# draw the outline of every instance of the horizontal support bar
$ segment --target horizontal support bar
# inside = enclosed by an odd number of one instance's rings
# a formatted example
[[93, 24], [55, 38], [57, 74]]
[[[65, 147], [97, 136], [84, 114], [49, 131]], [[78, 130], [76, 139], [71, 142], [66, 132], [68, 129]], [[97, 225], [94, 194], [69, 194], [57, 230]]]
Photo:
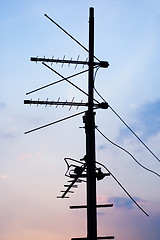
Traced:
[[[83, 180], [78, 179], [74, 182], [77, 183], [82, 183]], [[73, 180], [71, 180], [66, 182], [69, 182], [67, 183], [71, 182], [72, 184]]]
[[[97, 239], [114, 239], [114, 236], [105, 236], [103, 237], [97, 237]], [[87, 240], [87, 238], [86, 237], [83, 237], [79, 238], [71, 238], [71, 240]]]
[[[89, 65], [89, 62], [87, 61], [82, 61], [70, 60], [58, 59], [42, 58], [35, 57], [31, 57], [30, 60], [36, 62], [38, 61], [43, 62], [49, 62], [54, 63], [52, 62], [58, 63], [60, 63], [65, 64], [63, 63], [72, 64], [76, 64]], [[99, 62], [94, 62], [93, 65], [95, 66], [99, 66], [104, 68], [108, 68], [109, 64], [107, 61], [101, 61]]]
[[[57, 198], [61, 198], [63, 197], [61, 196], [57, 196]], [[68, 198], [70, 197], [66, 196], [64, 197], [62, 198]]]
[[[74, 193], [74, 191], [68, 191], [68, 193]], [[61, 191], [63, 193], [67, 191]]]
[[[104, 204], [100, 205], [96, 205], [96, 208], [111, 207], [113, 207], [113, 204]], [[87, 205], [81, 205], [77, 206], [70, 206], [70, 209], [74, 209], [87, 208]]]
[[[76, 185], [72, 185], [72, 188], [78, 188], [78, 186]], [[64, 185], [64, 187], [70, 187], [70, 185]]]

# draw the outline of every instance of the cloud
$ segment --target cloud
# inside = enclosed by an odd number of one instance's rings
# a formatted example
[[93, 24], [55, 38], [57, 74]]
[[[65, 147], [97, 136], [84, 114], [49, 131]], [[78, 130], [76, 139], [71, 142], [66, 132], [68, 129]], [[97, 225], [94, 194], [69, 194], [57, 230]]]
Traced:
[[[156, 135], [160, 130], [160, 99], [154, 102], [147, 103], [138, 108], [135, 108], [134, 115], [132, 123], [129, 127], [139, 135], [140, 137], [147, 138], [151, 136]], [[126, 137], [131, 132], [126, 128], [124, 128], [120, 130], [120, 136]]]
[[102, 144], [98, 146], [98, 150], [102, 150], [106, 149], [106, 145], [104, 144]]
[[7, 139], [11, 139], [15, 138], [15, 135], [13, 133], [5, 132], [5, 133], [2, 131], [0, 131], [0, 138]]
[[160, 100], [157, 100], [157, 101], [150, 103], [148, 103], [142, 106], [139, 110], [138, 117], [138, 121], [144, 132], [144, 136], [148, 136], [156, 134], [159, 130], [160, 132]]
[[8, 176], [6, 175], [1, 175], [2, 180], [3, 179], [8, 178]]
[[0, 109], [4, 109], [6, 106], [7, 105], [3, 102], [0, 102]]
[[[108, 201], [113, 203], [116, 208], [125, 208], [129, 210], [133, 209], [135, 206], [135, 204], [131, 199], [123, 197], [112, 197], [108, 199]], [[139, 199], [141, 198], [134, 197], [134, 199], [136, 202], [141, 204], [141, 205], [145, 203], [146, 203], [146, 201]]]
[[127, 198], [118, 196], [109, 198], [104, 196], [102, 196], [102, 200], [114, 204], [113, 208], [108, 209], [99, 210], [98, 217], [100, 232], [104, 232], [104, 234], [110, 235], [114, 235], [116, 239], [123, 240], [121, 239], [135, 240], [133, 239], [150, 240], [150, 239], [159, 240], [160, 238], [160, 230], [159, 232], [160, 224], [160, 213], [159, 202], [149, 202], [141, 199], [137, 197], [134, 198], [140, 205], [147, 204], [147, 211], [149, 214], [149, 218], [145, 215], [139, 210], [135, 208], [133, 203]]
[[97, 214], [99, 217], [106, 215], [104, 214], [106, 213], [102, 211], [98, 211]]
[[32, 159], [33, 158], [33, 154], [29, 153], [25, 154], [22, 154], [18, 156], [18, 159], [21, 160]]

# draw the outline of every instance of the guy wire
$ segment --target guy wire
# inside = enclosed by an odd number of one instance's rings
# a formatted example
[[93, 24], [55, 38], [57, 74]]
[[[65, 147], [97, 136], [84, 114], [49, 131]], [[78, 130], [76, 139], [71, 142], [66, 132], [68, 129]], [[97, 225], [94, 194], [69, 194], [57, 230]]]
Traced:
[[149, 217], [149, 216], [145, 211], [134, 199], [127, 191], [117, 179], [109, 170], [106, 166], [98, 162], [95, 162], [105, 168], [110, 174], [118, 184], [129, 197], [137, 206], [145, 215]]
[[[153, 152], [140, 138], [127, 124], [118, 114], [109, 104], [108, 106], [112, 111], [121, 121], [130, 131], [141, 143], [156, 159], [160, 162], [160, 160]], [[94, 88], [95, 91], [102, 100], [106, 102], [106, 101], [96, 89]]]
[[[36, 89], [26, 93], [26, 95], [28, 95], [35, 92], [43, 89], [58, 83], [63, 81], [67, 79], [65, 78], [61, 79], [52, 83], [45, 85]], [[88, 69], [83, 71], [82, 71], [78, 73], [72, 75], [68, 77], [67, 78], [68, 79], [79, 75], [88, 71]]]
[[[52, 19], [46, 14], [43, 15], [46, 17], [59, 28], [65, 33], [73, 40], [79, 45], [86, 51], [89, 52], [89, 50], [85, 47], [76, 39], [63, 28]], [[94, 58], [100, 62], [100, 60], [96, 57], [94, 55]]]
[[[59, 73], [55, 70], [43, 62], [42, 63], [43, 65], [47, 67], [52, 71], [58, 75], [59, 76], [63, 78], [63, 80], [67, 81], [69, 83], [80, 91], [87, 96], [88, 96], [88, 94], [76, 85], [70, 81], [69, 82], [68, 78], [64, 78], [64, 76]], [[95, 99], [93, 100], [98, 103], [100, 103]]]
[[112, 141], [99, 130], [97, 126], [96, 129], [107, 141], [108, 141], [115, 146], [124, 151], [129, 155], [130, 155], [135, 162], [143, 168], [148, 171], [158, 176], [159, 178], [160, 176], [157, 172], [156, 172], [152, 170], [147, 168], [140, 163], [131, 153], [122, 147]]

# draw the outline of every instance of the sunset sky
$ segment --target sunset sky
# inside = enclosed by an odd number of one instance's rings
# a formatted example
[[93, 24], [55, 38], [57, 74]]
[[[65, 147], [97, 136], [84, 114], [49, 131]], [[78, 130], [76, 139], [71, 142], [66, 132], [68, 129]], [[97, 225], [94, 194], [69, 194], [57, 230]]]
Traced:
[[[114, 208], [99, 209], [97, 214], [98, 226], [98, 236], [107, 236], [114, 235], [116, 240], [152, 240], [160, 240], [160, 151], [160, 69], [159, 65], [160, 47], [160, 2], [156, 0], [137, 0], [133, 1], [121, 0], [86, 0], [76, 1], [32, 0], [17, 1], [5, 0], [0, 3], [1, 52], [0, 91], [0, 183], [0, 240], [68, 240], [74, 237], [86, 237], [86, 210], [69, 210], [70, 205], [86, 204], [86, 188], [85, 183], [81, 183], [69, 199], [57, 199], [68, 180], [64, 175], [66, 171], [65, 157], [79, 160], [85, 156], [85, 136], [83, 120], [83, 114], [62, 122], [28, 134], [23, 134], [30, 130], [58, 120], [85, 110], [83, 107], [78, 109], [65, 107], [27, 105], [23, 104], [24, 99], [41, 100], [70, 101], [74, 98], [76, 102], [87, 101], [87, 97], [66, 82], [62, 82], [31, 94], [26, 95], [29, 91], [62, 79], [40, 63], [31, 62], [30, 57], [60, 58], [73, 59], [86, 60], [89, 54], [44, 16], [45, 13], [88, 48], [88, 28], [89, 8], [94, 6], [95, 18], [95, 56], [104, 61], [108, 61], [110, 65], [108, 69], [99, 69], [95, 78], [95, 86], [98, 91], [109, 104], [153, 152], [157, 156], [157, 160], [126, 127], [110, 108], [106, 110], [100, 109], [96, 111], [96, 125], [105, 136], [131, 153], [137, 161], [145, 167], [157, 173], [158, 175], [152, 173], [139, 166], [128, 154], [106, 140], [100, 133], [96, 130], [96, 161], [104, 165], [114, 176], [137, 202], [149, 215], [149, 218], [134, 204], [112, 176], [105, 178], [97, 183], [97, 204], [114, 203]], [[69, 65], [54, 64], [50, 66], [65, 77], [87, 69], [86, 67]], [[88, 75], [85, 73], [70, 80], [87, 92]], [[95, 98], [101, 102], [99, 97], [95, 92]], [[107, 171], [102, 167], [103, 172]]]

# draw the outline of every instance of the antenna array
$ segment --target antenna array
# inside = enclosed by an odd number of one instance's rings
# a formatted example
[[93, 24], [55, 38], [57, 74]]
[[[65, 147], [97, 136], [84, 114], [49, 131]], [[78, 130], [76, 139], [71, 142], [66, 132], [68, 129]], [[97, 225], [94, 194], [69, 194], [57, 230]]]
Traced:
[[[70, 206], [70, 209], [87, 208], [87, 237], [76, 238], [72, 238], [72, 240], [81, 240], [114, 239], [114, 236], [105, 236], [97, 237], [97, 208], [106, 207], [112, 207], [114, 204], [108, 204], [100, 205], [96, 203], [96, 181], [102, 180], [105, 176], [109, 176], [111, 174], [109, 172], [103, 173], [101, 169], [96, 167], [95, 154], [95, 110], [100, 108], [103, 109], [108, 109], [108, 103], [104, 102], [100, 103], [95, 99], [93, 95], [94, 89], [94, 69], [99, 68], [108, 68], [109, 64], [107, 61], [101, 61], [96, 57], [94, 55], [94, 9], [90, 7], [89, 26], [89, 50], [86, 48], [78, 41], [64, 29], [48, 16], [45, 13], [45, 17], [46, 17], [86, 51], [90, 54], [85, 61], [79, 61], [79, 54], [76, 60], [67, 60], [64, 55], [63, 59], [50, 58], [31, 57], [30, 61], [40, 62], [49, 69], [60, 77], [61, 77], [61, 80], [44, 86], [31, 91], [27, 93], [27, 95], [32, 93], [38, 91], [62, 81], [66, 81], [74, 87], [76, 88], [88, 97], [88, 102], [84, 103], [83, 101], [79, 102], [75, 102], [73, 97], [71, 101], [60, 102], [60, 98], [56, 101], [49, 101], [48, 99], [44, 101], [39, 100], [24, 100], [24, 104], [30, 104], [49, 106], [63, 106], [61, 107], [68, 106], [70, 111], [72, 107], [80, 108], [78, 107], [86, 107], [87, 110], [78, 113], [65, 118], [45, 125], [26, 132], [29, 133], [51, 125], [79, 115], [84, 113], [83, 120], [86, 137], [86, 154], [84, 158], [79, 161], [74, 159], [68, 158], [64, 159], [67, 166], [67, 170], [65, 176], [69, 178], [68, 183], [64, 185], [65, 190], [61, 191], [62, 195], [57, 198], [69, 198], [68, 194], [72, 194], [79, 184], [85, 182], [87, 187], [87, 204], [79, 206]], [[89, 68], [81, 72], [75, 74], [66, 78], [54, 69], [52, 67], [53, 63], [59, 64], [63, 67], [66, 63], [69, 67], [72, 63], [77, 69], [77, 65], [87, 66]], [[87, 93], [76, 85], [72, 83], [69, 79], [78, 75], [85, 72], [88, 72], [88, 93]], [[45, 63], [50, 63], [50, 66]]]

